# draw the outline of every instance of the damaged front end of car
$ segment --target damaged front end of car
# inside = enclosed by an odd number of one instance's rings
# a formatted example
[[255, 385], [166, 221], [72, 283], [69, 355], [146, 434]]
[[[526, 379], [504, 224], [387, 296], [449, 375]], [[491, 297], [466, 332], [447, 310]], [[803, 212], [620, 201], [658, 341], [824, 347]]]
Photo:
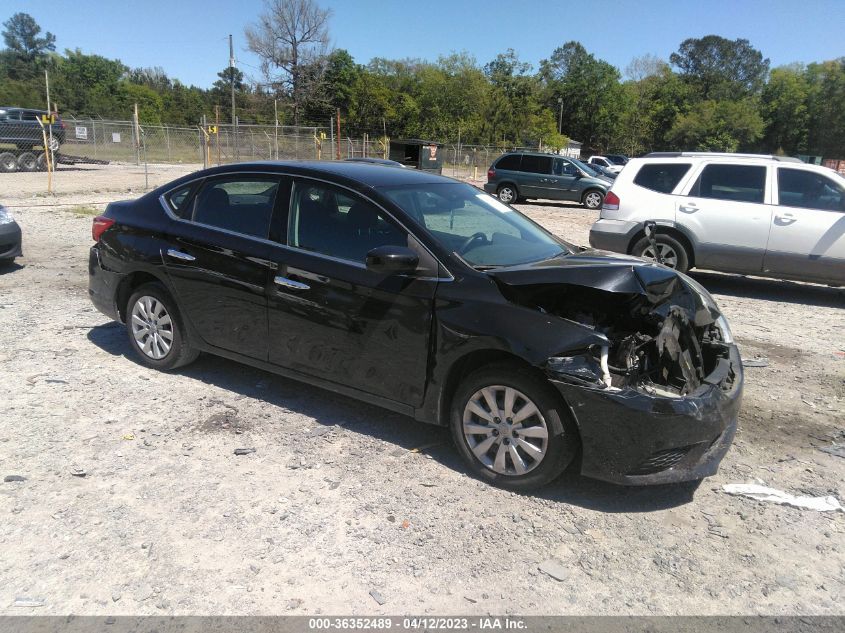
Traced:
[[741, 395], [742, 366], [727, 323], [707, 291], [686, 276], [664, 267], [634, 259], [598, 257], [588, 253], [571, 256], [565, 265], [530, 267], [497, 271], [492, 274], [508, 301], [555, 316], [594, 333], [595, 344], [579, 349], [562, 349], [546, 360], [542, 368], [570, 406], [580, 432], [583, 451], [581, 473], [624, 484], [665, 483], [696, 479], [714, 474], [733, 438]]

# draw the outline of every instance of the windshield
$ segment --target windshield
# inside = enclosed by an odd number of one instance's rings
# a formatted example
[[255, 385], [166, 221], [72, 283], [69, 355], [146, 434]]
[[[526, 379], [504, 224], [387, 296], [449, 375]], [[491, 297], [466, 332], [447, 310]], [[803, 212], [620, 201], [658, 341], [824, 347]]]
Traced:
[[606, 158], [612, 163], [616, 165], [620, 165], [624, 166], [627, 162], [627, 158], [621, 155], [608, 155]]
[[594, 168], [594, 166], [584, 163], [576, 159], [570, 159], [571, 161], [589, 176], [599, 176], [600, 172]]
[[393, 201], [409, 215], [425, 226], [429, 233], [446, 249], [457, 254], [473, 267], [483, 268], [509, 266], [544, 260], [570, 252], [562, 243], [523, 215], [489, 195], [467, 184], [457, 183], [445, 183], [380, 188], [381, 192]]

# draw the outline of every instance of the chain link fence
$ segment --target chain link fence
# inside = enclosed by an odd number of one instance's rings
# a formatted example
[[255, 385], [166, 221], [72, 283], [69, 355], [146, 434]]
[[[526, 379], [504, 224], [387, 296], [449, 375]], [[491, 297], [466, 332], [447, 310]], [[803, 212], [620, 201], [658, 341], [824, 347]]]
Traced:
[[[237, 162], [281, 160], [330, 160], [366, 157], [389, 158], [390, 139], [384, 136], [337, 137], [334, 126], [297, 126], [207, 123], [195, 126], [184, 126], [139, 124], [130, 120], [112, 120], [67, 117], [52, 125], [55, 160], [58, 165], [91, 164], [113, 164], [143, 166], [154, 164], [184, 165], [198, 168]], [[45, 170], [46, 166], [42, 129], [36, 120], [29, 126], [7, 124], [0, 120], [0, 172]], [[445, 144], [441, 149], [444, 153], [443, 175], [470, 180], [484, 180], [488, 168], [506, 149], [491, 145]], [[536, 148], [508, 148], [507, 150]]]

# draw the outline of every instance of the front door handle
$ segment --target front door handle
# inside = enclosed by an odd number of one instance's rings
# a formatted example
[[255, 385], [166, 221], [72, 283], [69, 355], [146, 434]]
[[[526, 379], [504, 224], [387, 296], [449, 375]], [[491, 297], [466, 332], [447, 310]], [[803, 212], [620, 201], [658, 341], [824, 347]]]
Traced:
[[168, 249], [166, 254], [170, 257], [181, 260], [186, 261], [195, 261], [195, 257], [187, 253], [173, 249]]
[[274, 279], [275, 284], [288, 288], [296, 290], [309, 290], [310, 286], [304, 283], [299, 282], [282, 276], [276, 276]]
[[695, 213], [700, 209], [693, 203], [689, 203], [685, 205], [682, 203], [679, 207], [679, 211], [686, 213]]

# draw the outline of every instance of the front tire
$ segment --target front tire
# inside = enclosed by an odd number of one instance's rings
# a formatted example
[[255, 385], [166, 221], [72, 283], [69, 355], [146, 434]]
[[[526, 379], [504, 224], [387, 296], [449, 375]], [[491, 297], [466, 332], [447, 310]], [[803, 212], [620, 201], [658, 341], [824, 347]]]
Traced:
[[459, 386], [452, 400], [450, 423], [453, 439], [461, 456], [476, 475], [489, 483], [514, 490], [534, 489], [550, 482], [559, 476], [574, 458], [579, 444], [577, 430], [561, 406], [560, 399], [550, 385], [533, 374], [529, 369], [507, 364], [497, 364], [473, 372]]
[[[689, 267], [689, 255], [683, 244], [672, 236], [664, 233], [660, 233], [654, 236], [655, 242], [663, 260], [664, 265], [684, 273], [688, 271]], [[632, 254], [648, 259], [656, 260], [656, 254], [648, 238], [644, 237], [633, 246]]]
[[596, 210], [601, 208], [604, 200], [604, 195], [600, 191], [594, 190], [588, 190], [583, 196], [582, 203], [587, 209]]
[[176, 303], [164, 287], [158, 283], [148, 283], [137, 288], [128, 301], [126, 309], [126, 325], [130, 344], [141, 363], [149, 367], [165, 371], [177, 368], [188, 364], [197, 358], [198, 352], [188, 344], [183, 325]]

